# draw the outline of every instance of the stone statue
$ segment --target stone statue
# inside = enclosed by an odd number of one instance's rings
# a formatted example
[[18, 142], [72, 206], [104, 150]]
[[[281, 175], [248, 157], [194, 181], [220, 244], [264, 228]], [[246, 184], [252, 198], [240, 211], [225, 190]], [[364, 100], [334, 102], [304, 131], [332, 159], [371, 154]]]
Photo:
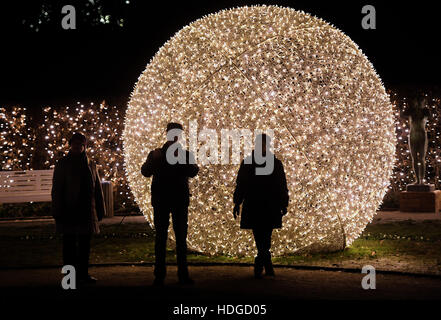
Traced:
[[423, 187], [423, 184], [430, 189], [425, 188], [412, 190], [413, 191], [431, 191], [432, 188], [422, 182], [425, 176], [426, 166], [426, 160], [425, 160], [428, 144], [426, 125], [429, 115], [429, 110], [426, 105], [427, 102], [425, 97], [419, 97], [411, 100], [407, 109], [402, 112], [402, 117], [408, 117], [409, 120], [410, 130], [408, 141], [411, 154], [414, 173], [415, 173], [416, 181], [407, 188], [408, 192], [411, 186], [417, 187], [418, 186]]

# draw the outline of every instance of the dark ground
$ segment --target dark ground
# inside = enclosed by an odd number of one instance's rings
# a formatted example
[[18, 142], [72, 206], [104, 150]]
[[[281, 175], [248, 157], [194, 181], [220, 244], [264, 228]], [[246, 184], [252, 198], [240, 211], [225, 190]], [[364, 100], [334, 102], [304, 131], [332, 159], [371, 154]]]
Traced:
[[353, 303], [360, 300], [369, 300], [368, 305], [375, 305], [385, 300], [426, 300], [441, 299], [441, 278], [408, 276], [387, 274], [376, 274], [376, 290], [363, 290], [360, 284], [364, 274], [358, 273], [325, 271], [321, 270], [297, 270], [289, 268], [276, 268], [276, 279], [266, 278], [256, 281], [252, 276], [252, 267], [246, 266], [190, 266], [190, 273], [197, 282], [193, 287], [178, 286], [175, 265], [168, 268], [169, 275], [164, 288], [158, 289], [151, 286], [153, 279], [153, 268], [149, 266], [110, 266], [108, 267], [92, 267], [89, 272], [101, 280], [95, 285], [91, 285], [73, 290], [63, 290], [60, 285], [62, 277], [60, 270], [52, 268], [42, 269], [0, 270], [0, 302], [29, 301], [45, 303], [49, 301], [58, 305], [74, 301], [79, 304], [90, 304], [95, 302], [109, 306], [122, 306], [133, 303], [154, 309], [168, 316], [172, 316], [173, 307], [181, 305], [213, 305], [227, 303], [235, 305], [248, 303], [257, 304], [267, 304], [275, 314], [291, 305], [303, 305], [301, 301], [321, 299], [325, 305], [331, 300], [338, 304], [343, 300], [349, 300]]
[[0, 270], [1, 279], [0, 286], [3, 298], [6, 291], [9, 298], [19, 295], [22, 299], [28, 296], [38, 297], [42, 299], [64, 299], [70, 297], [89, 299], [97, 296], [108, 299], [143, 299], [150, 301], [166, 299], [171, 301], [204, 302], [216, 300], [221, 300], [226, 297], [232, 300], [241, 301], [246, 297], [254, 301], [265, 300], [318, 299], [347, 300], [372, 299], [376, 300], [385, 299], [441, 299], [441, 278], [418, 276], [420, 277], [389, 274], [376, 274], [376, 290], [364, 290], [361, 285], [361, 281], [365, 274], [348, 272], [339, 272], [319, 270], [299, 270], [288, 268], [276, 268], [276, 278], [266, 278], [259, 280], [253, 278], [253, 269], [249, 266], [190, 266], [191, 276], [197, 281], [193, 287], [180, 286], [177, 282], [176, 271], [176, 266], [169, 266], [165, 287], [159, 290], [151, 286], [153, 279], [153, 266], [109, 266], [107, 267], [92, 267], [90, 273], [100, 279], [96, 285], [79, 288], [76, 293], [64, 291], [60, 286], [62, 275], [60, 269], [49, 268], [43, 269]]
[[[15, 314], [23, 312], [32, 318], [41, 313], [57, 316], [78, 313], [97, 314], [99, 319], [113, 318], [117, 312], [123, 312], [123, 320], [135, 313], [147, 319], [200, 319], [197, 315], [176, 317], [173, 313], [174, 307], [187, 306], [207, 306], [214, 311], [209, 313], [209, 319], [216, 315], [222, 319], [248, 319], [253, 318], [294, 319], [304, 315], [326, 317], [336, 315], [339, 319], [349, 317], [353, 319], [365, 314], [373, 318], [377, 317], [395, 319], [411, 311], [418, 312], [419, 318], [438, 306], [441, 299], [440, 220], [437, 214], [414, 214], [410, 216], [401, 213], [385, 212], [378, 214], [363, 236], [343, 252], [306, 256], [291, 256], [275, 258], [277, 278], [256, 280], [252, 276], [252, 258], [233, 259], [221, 256], [209, 257], [198, 254], [189, 254], [191, 276], [198, 282], [194, 287], [178, 286], [175, 265], [169, 266], [166, 286], [159, 291], [151, 286], [153, 279], [152, 232], [147, 232], [146, 222], [143, 217], [128, 218], [121, 224], [121, 217], [106, 219], [103, 224], [103, 233], [95, 238], [92, 250], [90, 273], [100, 279], [96, 285], [66, 291], [61, 288], [61, 255], [60, 240], [53, 232], [52, 221], [21, 221], [0, 223], [0, 315], [10, 308]], [[224, 304], [239, 305], [266, 305], [268, 315], [217, 315], [217, 307]], [[375, 290], [362, 290], [361, 282], [364, 275], [359, 270], [366, 264], [375, 266], [377, 272]], [[168, 250], [168, 260], [172, 265], [176, 260], [173, 250]]]

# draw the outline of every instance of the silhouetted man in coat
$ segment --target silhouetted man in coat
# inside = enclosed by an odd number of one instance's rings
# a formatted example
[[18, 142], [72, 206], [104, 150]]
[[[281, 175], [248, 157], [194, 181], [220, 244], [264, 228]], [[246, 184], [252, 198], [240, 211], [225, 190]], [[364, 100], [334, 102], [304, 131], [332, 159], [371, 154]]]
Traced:
[[255, 144], [255, 148], [250, 156], [245, 159], [241, 163], [236, 182], [236, 188], [234, 194], [234, 200], [235, 206], [233, 211], [234, 219], [239, 213], [242, 202], [242, 214], [240, 226], [243, 229], [252, 229], [258, 253], [255, 259], [254, 270], [254, 274], [256, 278], [262, 278], [263, 267], [267, 276], [275, 276], [272, 264], [270, 251], [271, 243], [272, 229], [282, 227], [282, 216], [286, 214], [289, 198], [285, 173], [282, 163], [270, 151], [270, 137], [264, 134], [256, 136]]
[[57, 161], [54, 171], [52, 190], [52, 214], [56, 223], [56, 230], [63, 234], [63, 265], [74, 265], [76, 272], [76, 276], [80, 283], [93, 283], [97, 280], [89, 275], [88, 271], [91, 237], [92, 233], [100, 233], [98, 221], [102, 219], [105, 214], [105, 207], [100, 180], [95, 163], [87, 157], [86, 152], [87, 140], [85, 136], [79, 133], [75, 133], [69, 141], [70, 149], [69, 153], [65, 156]]
[[155, 244], [155, 268], [154, 272], [155, 278], [154, 285], [163, 285], [166, 274], [166, 245], [170, 214], [171, 212], [176, 242], [176, 250], [178, 269], [178, 276], [180, 284], [193, 284], [194, 282], [189, 276], [187, 264], [187, 243], [186, 243], [188, 224], [188, 210], [190, 193], [189, 192], [188, 179], [197, 175], [199, 169], [195, 162], [193, 154], [188, 151], [183, 149], [181, 145], [178, 141], [183, 129], [181, 124], [175, 123], [169, 123], [167, 126], [167, 141], [161, 148], [151, 151], [141, 169], [141, 173], [146, 177], [153, 176], [151, 188], [151, 200], [154, 211], [154, 224], [156, 233]]

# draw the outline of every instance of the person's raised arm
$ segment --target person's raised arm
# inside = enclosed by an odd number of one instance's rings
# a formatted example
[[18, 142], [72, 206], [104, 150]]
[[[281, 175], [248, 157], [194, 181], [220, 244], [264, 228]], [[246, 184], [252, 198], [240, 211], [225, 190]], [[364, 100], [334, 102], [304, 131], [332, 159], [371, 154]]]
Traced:
[[158, 159], [161, 155], [158, 153], [162, 152], [158, 149], [157, 149], [155, 150], [154, 150], [149, 153], [147, 158], [141, 168], [141, 174], [146, 177], [150, 177], [157, 172], [158, 168]]

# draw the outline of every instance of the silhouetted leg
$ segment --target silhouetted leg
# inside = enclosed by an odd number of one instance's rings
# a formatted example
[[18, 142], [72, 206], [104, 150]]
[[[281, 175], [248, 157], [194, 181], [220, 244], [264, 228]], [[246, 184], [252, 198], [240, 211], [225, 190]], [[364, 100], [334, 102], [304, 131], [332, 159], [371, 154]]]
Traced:
[[412, 151], [412, 165], [414, 170], [415, 178], [415, 183], [418, 184], [422, 183], [421, 173], [420, 169], [421, 167], [422, 166], [417, 164], [420, 163], [421, 163], [419, 157], [420, 159], [420, 153], [415, 147], [414, 150], [410, 150]]
[[88, 276], [88, 272], [89, 260], [90, 252], [91, 234], [79, 234], [78, 237], [78, 275], [81, 278], [87, 278]]
[[63, 265], [71, 265], [77, 268], [77, 252], [76, 235], [74, 234], [63, 234], [62, 238], [63, 240]]
[[271, 259], [271, 251], [270, 253], [271, 244], [272, 228], [270, 229], [266, 229], [262, 230], [262, 247], [261, 245], [263, 264], [264, 262], [265, 271], [267, 275], [274, 275], [274, 271]]
[[166, 275], [166, 248], [167, 236], [169, 224], [169, 214], [170, 210], [167, 208], [154, 207], [154, 223], [156, 235], [155, 236], [155, 265], [154, 274], [157, 279], [164, 279]]
[[178, 270], [178, 278], [181, 280], [186, 280], [189, 276], [187, 262], [187, 243], [188, 217], [188, 207], [173, 208], [172, 211], [173, 227], [174, 231], [176, 240], [176, 250]]
[[257, 256], [255, 257], [254, 268], [254, 274], [256, 278], [260, 278], [263, 270], [264, 261], [262, 255], [263, 250], [262, 249], [263, 240], [262, 238], [263, 234], [261, 229], [253, 229], [253, 233], [256, 245], [257, 251]]
[[258, 276], [262, 273], [264, 266], [267, 275], [274, 275], [274, 270], [272, 265], [270, 249], [271, 248], [271, 244], [272, 228], [258, 228], [253, 230], [253, 232], [256, 244], [256, 247], [258, 251], [257, 255], [255, 259], [255, 275]]

